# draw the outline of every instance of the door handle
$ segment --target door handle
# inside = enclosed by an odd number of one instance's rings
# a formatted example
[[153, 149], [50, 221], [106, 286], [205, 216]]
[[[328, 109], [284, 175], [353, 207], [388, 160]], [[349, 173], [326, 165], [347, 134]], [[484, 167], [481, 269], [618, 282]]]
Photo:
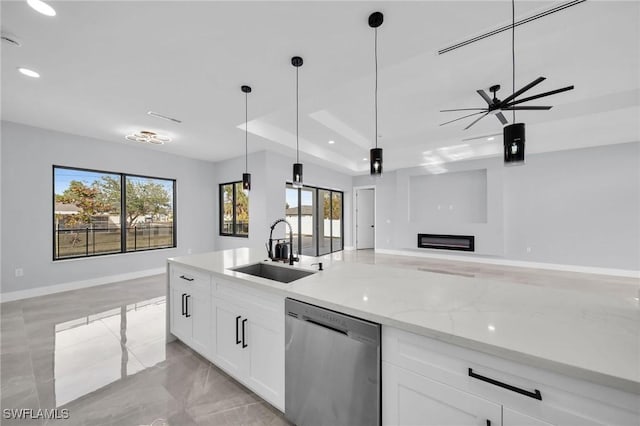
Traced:
[[241, 342], [239, 338], [239, 326], [238, 321], [241, 317], [242, 316], [237, 316], [235, 322], [235, 330], [236, 340], [236, 344], [240, 344]]
[[185, 315], [187, 318], [191, 317], [191, 314], [189, 312], [189, 306], [188, 304], [189, 298], [192, 296], [187, 294], [185, 298]]
[[245, 325], [247, 321], [247, 319], [246, 318], [242, 320], [242, 348], [245, 348], [249, 346], [245, 343]]
[[374, 228], [374, 225], [371, 225], [371, 228]]
[[182, 298], [181, 313], [184, 317], [185, 313], [185, 299], [186, 293], [182, 293]]

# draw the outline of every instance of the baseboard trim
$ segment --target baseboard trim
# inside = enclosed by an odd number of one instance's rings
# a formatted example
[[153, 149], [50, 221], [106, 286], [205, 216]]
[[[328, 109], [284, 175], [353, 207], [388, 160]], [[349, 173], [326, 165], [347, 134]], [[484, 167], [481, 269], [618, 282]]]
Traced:
[[640, 271], [610, 268], [592, 267], [577, 265], [556, 264], [493, 258], [465, 256], [459, 256], [447, 254], [430, 253], [426, 252], [422, 253], [410, 250], [375, 249], [375, 253], [394, 255], [433, 258], [447, 260], [454, 260], [467, 262], [488, 264], [510, 266], [528, 268], [575, 272], [592, 274], [636, 278], [640, 278]]
[[127, 273], [112, 275], [90, 279], [34, 288], [32, 289], [9, 292], [0, 294], [0, 303], [14, 301], [56, 293], [73, 290], [86, 288], [123, 281], [157, 275], [166, 273], [166, 267], [157, 268]]
[[355, 247], [353, 246], [344, 246], [343, 250], [344, 249], [346, 251], [351, 251], [355, 250]]

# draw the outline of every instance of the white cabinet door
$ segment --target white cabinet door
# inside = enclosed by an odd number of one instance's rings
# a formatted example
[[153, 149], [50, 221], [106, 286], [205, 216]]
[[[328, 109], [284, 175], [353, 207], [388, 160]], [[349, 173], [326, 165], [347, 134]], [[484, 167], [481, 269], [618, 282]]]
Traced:
[[[215, 341], [213, 345], [215, 351], [214, 356], [216, 363], [230, 374], [239, 379], [244, 373], [246, 362], [246, 351], [243, 351], [242, 337], [243, 317], [241, 314], [241, 308], [236, 304], [227, 300], [218, 298], [213, 298], [213, 313], [215, 324]], [[244, 328], [246, 333], [247, 324], [245, 320]], [[245, 342], [247, 337], [245, 333]]]
[[552, 424], [529, 416], [510, 409], [505, 407], [503, 409], [503, 426], [553, 426]]
[[171, 317], [171, 333], [186, 343], [190, 345], [192, 336], [192, 321], [191, 317], [187, 317], [185, 309], [186, 297], [188, 293], [187, 289], [183, 286], [174, 285], [176, 286], [171, 286], [171, 297], [170, 301]]
[[188, 301], [188, 313], [191, 317], [192, 321], [192, 345], [195, 350], [207, 357], [211, 356], [211, 299], [208, 294], [198, 291], [190, 291]]
[[382, 366], [383, 384], [383, 405], [382, 409], [384, 426], [406, 425], [433, 426], [501, 426], [501, 405], [483, 399], [393, 365], [383, 362]]
[[245, 338], [247, 346], [244, 350], [248, 352], [248, 362], [246, 374], [247, 383], [254, 391], [279, 409], [284, 410], [284, 360], [285, 356], [284, 349], [285, 345], [284, 332], [284, 319], [280, 322], [278, 317], [270, 318], [261, 318], [249, 314], [248, 326], [245, 332]]

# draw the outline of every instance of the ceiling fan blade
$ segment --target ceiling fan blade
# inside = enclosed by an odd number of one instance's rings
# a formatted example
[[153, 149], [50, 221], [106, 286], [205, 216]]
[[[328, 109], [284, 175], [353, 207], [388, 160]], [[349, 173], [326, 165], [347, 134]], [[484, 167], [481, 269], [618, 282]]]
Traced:
[[502, 109], [503, 111], [524, 110], [549, 110], [553, 107], [551, 106], [515, 106], [511, 107], [503, 107]]
[[475, 124], [481, 119], [485, 117], [485, 116], [489, 114], [488, 112], [484, 113], [485, 114], [479, 117], [466, 127], [465, 128], [464, 130], [466, 130], [468, 129]]
[[519, 99], [504, 106], [511, 106], [532, 100], [552, 95], [566, 91], [574, 89], [573, 85], [562, 88], [536, 95], [535, 95], [525, 98]]
[[501, 105], [505, 105], [518, 96], [528, 90], [545, 80], [545, 77], [538, 77], [537, 79], [525, 86], [515, 92], [511, 95], [504, 99], [501, 103]]
[[493, 103], [492, 99], [488, 96], [484, 90], [480, 89], [481, 90], [477, 90], [477, 93], [486, 101], [488, 105], [492, 105]]
[[459, 109], [454, 109], [440, 110], [440, 112], [445, 112], [464, 111], [487, 111], [487, 108], [463, 108]]
[[503, 125], [508, 124], [508, 122], [506, 118], [502, 113], [503, 112], [498, 112], [496, 115], [496, 116], [498, 119]]
[[463, 116], [453, 120], [440, 124], [440, 126], [441, 126], [466, 118], [476, 115], [481, 114], [487, 114], [486, 112], [482, 111], [480, 112], [478, 112]]

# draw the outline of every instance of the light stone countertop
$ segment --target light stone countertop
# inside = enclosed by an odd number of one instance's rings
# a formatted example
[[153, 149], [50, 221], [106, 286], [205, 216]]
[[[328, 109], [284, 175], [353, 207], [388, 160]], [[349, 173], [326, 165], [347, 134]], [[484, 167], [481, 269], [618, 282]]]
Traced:
[[326, 270], [287, 284], [232, 271], [228, 269], [266, 260], [265, 251], [244, 248], [172, 258], [168, 262], [203, 270], [224, 278], [228, 281], [235, 281], [362, 318], [521, 363], [630, 392], [640, 394], [640, 304], [637, 298], [604, 292], [587, 292], [576, 289], [544, 287], [473, 277], [331, 260], [331, 256], [316, 258], [303, 256], [295, 268], [318, 270], [311, 263], [322, 261]]

